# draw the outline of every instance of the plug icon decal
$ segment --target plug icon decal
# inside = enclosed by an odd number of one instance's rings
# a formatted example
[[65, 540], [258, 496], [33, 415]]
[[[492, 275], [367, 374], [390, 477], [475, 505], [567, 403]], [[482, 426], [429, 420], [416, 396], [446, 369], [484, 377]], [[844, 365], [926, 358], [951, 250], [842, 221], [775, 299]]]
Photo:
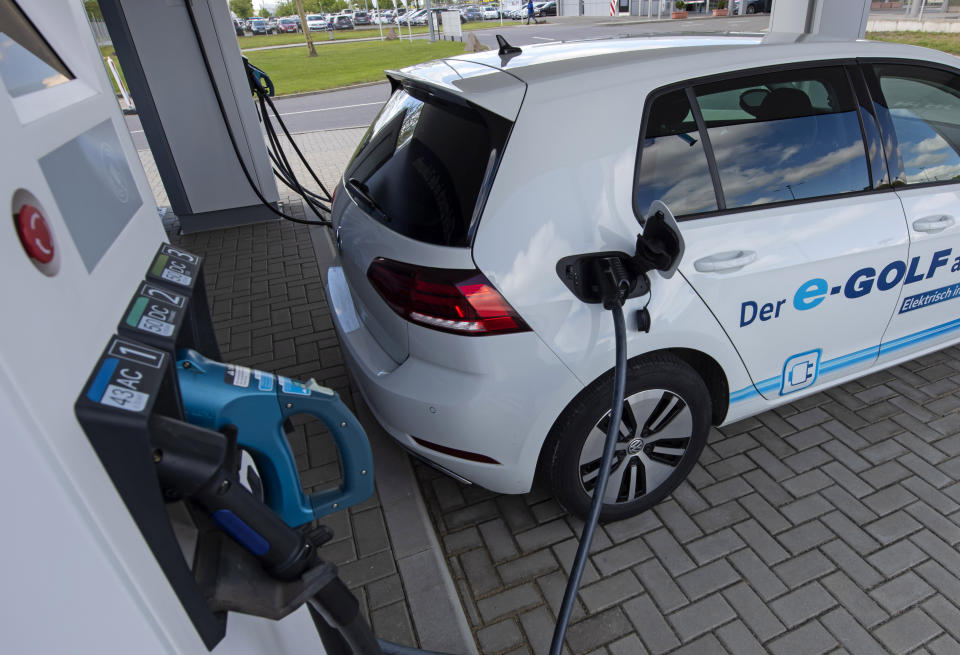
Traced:
[[816, 382], [819, 372], [821, 350], [817, 349], [789, 357], [784, 364], [781, 384], [780, 395], [784, 395], [810, 387]]

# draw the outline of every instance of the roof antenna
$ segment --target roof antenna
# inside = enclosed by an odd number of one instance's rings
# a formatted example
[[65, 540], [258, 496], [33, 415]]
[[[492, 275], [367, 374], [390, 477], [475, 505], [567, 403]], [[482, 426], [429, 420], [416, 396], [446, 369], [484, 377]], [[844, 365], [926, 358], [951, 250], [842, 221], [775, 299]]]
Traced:
[[522, 53], [521, 47], [511, 46], [501, 34], [497, 34], [496, 37], [499, 47], [498, 55], [502, 56], [519, 54]]

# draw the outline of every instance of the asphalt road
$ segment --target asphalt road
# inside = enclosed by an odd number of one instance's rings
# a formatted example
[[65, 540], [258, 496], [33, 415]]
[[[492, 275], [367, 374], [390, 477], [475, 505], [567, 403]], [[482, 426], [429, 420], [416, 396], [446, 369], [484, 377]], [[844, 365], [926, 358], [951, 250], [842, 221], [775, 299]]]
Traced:
[[[505, 20], [502, 29], [472, 31], [485, 46], [496, 48], [495, 34], [502, 34], [511, 44], [520, 46], [557, 41], [623, 37], [650, 34], [673, 34], [741, 32], [758, 32], [766, 29], [769, 22], [769, 15], [700, 20], [649, 22], [621, 18], [613, 25], [606, 19], [566, 21], [547, 18], [548, 23], [528, 26]], [[275, 104], [289, 130], [294, 133], [309, 131], [368, 126], [389, 94], [389, 86], [385, 83], [293, 97], [277, 98]], [[135, 114], [125, 118], [137, 149], [143, 149], [148, 147], [139, 119]]]

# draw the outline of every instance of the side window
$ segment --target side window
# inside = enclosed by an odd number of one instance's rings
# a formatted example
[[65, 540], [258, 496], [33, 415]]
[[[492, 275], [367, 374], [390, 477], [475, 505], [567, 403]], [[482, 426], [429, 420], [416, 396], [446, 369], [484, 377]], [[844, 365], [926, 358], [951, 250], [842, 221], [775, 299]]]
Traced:
[[901, 177], [900, 182], [911, 184], [960, 180], [960, 77], [942, 70], [906, 65], [883, 64], [872, 66], [879, 82], [881, 98], [873, 98], [888, 110], [892, 127], [899, 145], [905, 179]]
[[707, 160], [685, 90], [681, 89], [657, 97], [651, 104], [641, 145], [639, 165], [636, 180], [636, 209], [645, 213], [652, 202], [659, 199], [667, 203], [675, 215], [682, 216], [717, 210], [716, 198]]
[[694, 89], [716, 160], [726, 208], [746, 207], [860, 191], [871, 188], [869, 169], [854, 97], [844, 69], [838, 66], [764, 74], [698, 85]]

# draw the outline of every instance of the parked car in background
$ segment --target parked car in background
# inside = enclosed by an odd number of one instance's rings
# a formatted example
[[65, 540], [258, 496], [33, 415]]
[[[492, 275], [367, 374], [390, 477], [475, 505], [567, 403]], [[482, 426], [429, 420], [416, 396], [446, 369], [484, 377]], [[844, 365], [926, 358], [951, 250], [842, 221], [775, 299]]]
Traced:
[[369, 25], [372, 23], [371, 17], [367, 12], [363, 11], [356, 11], [353, 15], [353, 21], [354, 25]]
[[500, 12], [498, 8], [494, 6], [488, 5], [483, 8], [483, 18], [486, 20], [498, 19], [500, 16]]
[[307, 15], [307, 26], [310, 32], [319, 31], [324, 31], [328, 29], [328, 20], [322, 15]]
[[395, 21], [398, 25], [406, 26], [410, 25], [414, 26], [421, 25], [426, 25], [426, 9], [421, 9], [412, 12], [408, 12], [396, 18]]
[[233, 23], [235, 28], [236, 35], [239, 37], [245, 34], [243, 25], [239, 19], [233, 19]]
[[354, 23], [351, 17], [347, 15], [337, 15], [331, 20], [330, 27], [336, 30], [351, 30], [355, 28]]
[[299, 26], [297, 22], [291, 19], [287, 18], [283, 18], [278, 21], [277, 25], [277, 29], [278, 33], [295, 33], [299, 31]]
[[460, 10], [464, 21], [476, 21], [484, 19], [484, 14], [477, 6], [469, 6]]
[[276, 32], [276, 28], [269, 25], [268, 21], [265, 19], [254, 19], [251, 23], [251, 31], [253, 35], [262, 34], [272, 34]]
[[551, 0], [541, 4], [535, 8], [535, 16], [557, 16], [557, 7], [556, 0]]

